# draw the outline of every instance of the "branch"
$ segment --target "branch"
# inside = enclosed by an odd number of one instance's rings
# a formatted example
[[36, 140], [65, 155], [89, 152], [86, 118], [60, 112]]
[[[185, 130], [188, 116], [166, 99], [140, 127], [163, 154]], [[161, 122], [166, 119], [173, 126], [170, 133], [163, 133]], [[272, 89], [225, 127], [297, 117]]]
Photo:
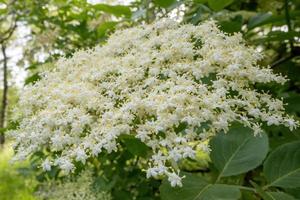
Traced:
[[[286, 21], [288, 28], [288, 32], [291, 32], [292, 30], [292, 26], [290, 17], [289, 8], [289, 4], [288, 6], [289, 0], [285, 0], [284, 9], [285, 7], [285, 15]], [[293, 52], [294, 46], [293, 42], [293, 38], [289, 39], [289, 40], [291, 51], [292, 52]]]
[[11, 37], [17, 27], [17, 20], [15, 20], [11, 26], [3, 35], [7, 35], [6, 37], [0, 38], [0, 42], [1, 44], [3, 43]]
[[294, 58], [295, 57], [300, 56], [300, 47], [294, 46], [294, 48], [292, 52], [288, 55], [284, 57], [283, 57], [276, 61], [272, 64], [271, 63], [271, 68], [274, 68], [283, 63], [289, 60]]
[[[12, 16], [12, 21], [13, 21], [10, 27], [4, 32], [0, 38], [0, 43], [2, 44], [11, 37], [17, 27], [17, 25], [18, 17], [16, 17], [15, 12], [15, 11], [13, 8], [11, 13], [10, 11], [5, 17], [6, 20], [11, 14]], [[8, 8], [13, 5], [16, 1], [17, 0], [13, 0], [8, 3], [7, 8]]]
[[294, 57], [296, 56], [292, 54], [291, 54], [285, 57], [283, 57], [273, 63], [272, 63], [270, 67], [273, 68], [274, 68], [283, 63], [293, 58]]
[[[16, 14], [15, 13], [15, 11], [16, 10], [13, 9], [9, 10], [9, 11], [6, 16], [1, 16], [0, 21], [1, 23], [3, 20], [7, 20], [7, 16], [12, 15]], [[6, 5], [7, 7], [8, 8], [14, 4], [17, 0], [13, 0]]]
[[[0, 128], [3, 129], [5, 125], [6, 112], [7, 104], [8, 85], [7, 76], [7, 60], [8, 58], [6, 54], [6, 48], [4, 44], [2, 42], [1, 47], [1, 49], [3, 57], [3, 88], [2, 101], [0, 115]], [[0, 137], [0, 145], [4, 144], [5, 140], [5, 137], [3, 132], [1, 132]]]

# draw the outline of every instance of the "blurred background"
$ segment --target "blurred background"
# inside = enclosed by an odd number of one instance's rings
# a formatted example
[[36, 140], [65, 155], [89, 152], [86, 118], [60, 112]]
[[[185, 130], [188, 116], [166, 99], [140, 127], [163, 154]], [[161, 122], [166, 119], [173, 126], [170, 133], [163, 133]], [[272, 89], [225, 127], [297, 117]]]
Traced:
[[[106, 39], [117, 29], [122, 29], [141, 24], [150, 23], [161, 18], [171, 18], [182, 23], [198, 24], [208, 19], [215, 19], [223, 31], [228, 33], [241, 32], [247, 43], [263, 53], [265, 57], [260, 64], [269, 66], [276, 72], [287, 76], [290, 80], [284, 85], [257, 85], [256, 87], [263, 90], [270, 90], [273, 95], [284, 99], [288, 113], [299, 116], [300, 110], [300, 0], [294, 0], [87, 0], [0, 0], [0, 143], [0, 200], [62, 199], [64, 192], [72, 188], [80, 192], [80, 186], [69, 180], [70, 185], [52, 189], [59, 179], [57, 171], [47, 175], [37, 167], [43, 155], [36, 155], [26, 162], [12, 165], [8, 162], [13, 155], [12, 142], [6, 135], [7, 130], [15, 128], [17, 124], [11, 120], [13, 108], [22, 92], [22, 87], [35, 82], [40, 79], [40, 74], [46, 69], [50, 69], [58, 58], [62, 56], [70, 57], [77, 49], [87, 49], [105, 43]], [[159, 181], [153, 180], [147, 180], [136, 174], [142, 173], [134, 168], [125, 168], [118, 171], [107, 171], [112, 174], [108, 180], [99, 178], [91, 183], [111, 191], [110, 196], [96, 190], [88, 199], [159, 199], [158, 194]], [[300, 137], [299, 130], [291, 134], [287, 129], [270, 127], [266, 129], [270, 136], [271, 147], [275, 147], [282, 141], [292, 141]], [[188, 163], [184, 167], [190, 169], [203, 169], [207, 163], [205, 155], [200, 155], [198, 162]], [[129, 156], [125, 152], [120, 158], [113, 154], [111, 159], [118, 159], [119, 163], [126, 162]], [[48, 194], [55, 190], [58, 196], [54, 197]], [[112, 168], [113, 164], [108, 164], [107, 168]], [[80, 182], [90, 181], [83, 178]], [[87, 173], [84, 177], [92, 176]]]

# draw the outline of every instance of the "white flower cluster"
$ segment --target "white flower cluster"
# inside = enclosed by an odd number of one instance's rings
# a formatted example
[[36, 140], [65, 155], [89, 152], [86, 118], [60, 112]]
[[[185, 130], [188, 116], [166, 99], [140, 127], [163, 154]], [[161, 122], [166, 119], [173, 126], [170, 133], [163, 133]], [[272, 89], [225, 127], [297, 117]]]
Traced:
[[92, 172], [88, 171], [83, 171], [75, 180], [69, 179], [65, 180], [63, 183], [56, 181], [45, 182], [47, 183], [41, 186], [36, 194], [39, 199], [56, 200], [112, 200], [111, 193], [101, 190], [103, 188], [97, 188], [94, 184], [94, 180]]
[[[85, 163], [89, 157], [96, 156], [105, 149], [108, 153], [118, 150], [118, 137], [123, 134], [129, 134], [139, 139], [151, 148], [153, 152], [147, 172], [147, 177], [167, 176], [172, 186], [181, 185], [181, 178], [173, 164], [183, 158], [194, 158], [196, 147], [190, 145], [191, 142], [203, 141], [221, 131], [227, 131], [233, 122], [238, 122], [253, 129], [255, 135], [261, 132], [262, 123], [269, 125], [283, 125], [293, 130], [299, 124], [284, 113], [283, 102], [253, 88], [253, 84], [270, 82], [285, 83], [285, 78], [272, 72], [270, 68], [258, 66], [257, 62], [263, 56], [252, 48], [245, 45], [241, 34], [227, 35], [220, 31], [214, 21], [208, 21], [197, 26], [188, 24], [182, 25], [171, 20], [164, 19], [151, 25], [145, 25], [116, 32], [108, 39], [107, 44], [87, 51], [79, 51], [71, 58], [60, 58], [54, 71], [45, 72], [42, 79], [34, 85], [26, 87], [20, 99], [19, 110], [20, 128], [14, 132], [16, 140], [16, 159], [22, 159], [46, 146], [53, 152], [60, 152], [55, 159], [47, 159], [43, 164], [44, 170], [50, 170], [52, 165], [56, 165], [67, 172], [74, 171], [74, 161]], [[209, 147], [200, 143], [203, 150], [209, 151]]]

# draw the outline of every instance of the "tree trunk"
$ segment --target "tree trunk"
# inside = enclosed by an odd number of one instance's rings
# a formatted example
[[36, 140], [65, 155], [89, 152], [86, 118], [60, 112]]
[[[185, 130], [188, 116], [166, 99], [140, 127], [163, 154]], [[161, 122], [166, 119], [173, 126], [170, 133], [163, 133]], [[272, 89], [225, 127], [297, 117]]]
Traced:
[[6, 48], [4, 44], [2, 42], [1, 49], [3, 57], [3, 88], [2, 101], [0, 113], [0, 127], [1, 131], [0, 138], [0, 145], [3, 145], [5, 142], [5, 136], [3, 130], [5, 126], [6, 115], [7, 101], [8, 86], [7, 79], [7, 61]]

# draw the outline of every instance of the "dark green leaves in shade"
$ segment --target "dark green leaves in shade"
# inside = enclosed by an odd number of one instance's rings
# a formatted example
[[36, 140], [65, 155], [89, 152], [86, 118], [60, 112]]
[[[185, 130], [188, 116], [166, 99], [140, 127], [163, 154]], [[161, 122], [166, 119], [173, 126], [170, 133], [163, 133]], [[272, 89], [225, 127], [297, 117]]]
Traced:
[[216, 11], [220, 11], [221, 10], [232, 3], [233, 3], [234, 0], [208, 0], [208, 3], [209, 7]]
[[274, 186], [286, 188], [293, 188], [300, 187], [300, 141], [299, 141], [281, 145], [271, 153], [264, 164], [264, 172], [265, 176], [269, 183], [269, 186]]
[[[278, 15], [274, 15], [270, 12], [266, 12], [264, 13], [256, 13], [258, 14], [254, 16], [249, 19], [247, 27], [248, 27], [248, 30], [268, 24], [275, 24], [279, 26], [281, 26], [285, 24], [286, 22], [286, 17], [284, 14]], [[298, 11], [290, 11], [290, 17], [291, 19], [295, 19], [299, 18], [300, 12]]]
[[238, 188], [231, 186], [223, 184], [210, 184], [202, 178], [194, 174], [185, 174], [185, 178], [183, 180], [183, 186], [174, 188], [170, 186], [170, 183], [166, 180], [164, 180], [160, 188], [161, 198], [163, 200], [201, 200], [216, 200], [220, 199], [225, 200], [236, 200], [240, 198], [241, 194]]
[[283, 192], [267, 192], [267, 194], [270, 200], [297, 200], [292, 196]]
[[147, 146], [142, 142], [138, 139], [134, 137], [127, 135], [129, 136], [126, 136], [122, 137], [122, 140], [129, 152], [134, 155], [144, 157], [146, 156], [148, 151], [149, 151], [149, 147]]
[[267, 21], [271, 18], [272, 14], [270, 13], [260, 13], [256, 15], [249, 19], [248, 25], [248, 29], [252, 29], [256, 27], [264, 24], [268, 22]]
[[222, 30], [228, 33], [238, 32], [242, 30], [241, 29], [243, 24], [243, 19], [242, 15], [238, 15], [234, 17], [227, 21], [220, 21], [220, 23], [219, 23]]
[[25, 85], [32, 84], [41, 79], [40, 75], [37, 73], [36, 73], [31, 76], [27, 77], [25, 81]]
[[158, 5], [158, 6], [166, 8], [170, 6], [177, 1], [175, 0], [154, 0], [154, 4]]
[[268, 151], [268, 138], [266, 134], [261, 134], [261, 136], [254, 136], [253, 131], [249, 128], [244, 127], [239, 125], [231, 128], [227, 134], [221, 133], [217, 134], [211, 141], [210, 143], [212, 150], [211, 154], [211, 158], [213, 163], [220, 173], [219, 177], [223, 177], [235, 175], [243, 173], [255, 168], [260, 165], [266, 156]]

